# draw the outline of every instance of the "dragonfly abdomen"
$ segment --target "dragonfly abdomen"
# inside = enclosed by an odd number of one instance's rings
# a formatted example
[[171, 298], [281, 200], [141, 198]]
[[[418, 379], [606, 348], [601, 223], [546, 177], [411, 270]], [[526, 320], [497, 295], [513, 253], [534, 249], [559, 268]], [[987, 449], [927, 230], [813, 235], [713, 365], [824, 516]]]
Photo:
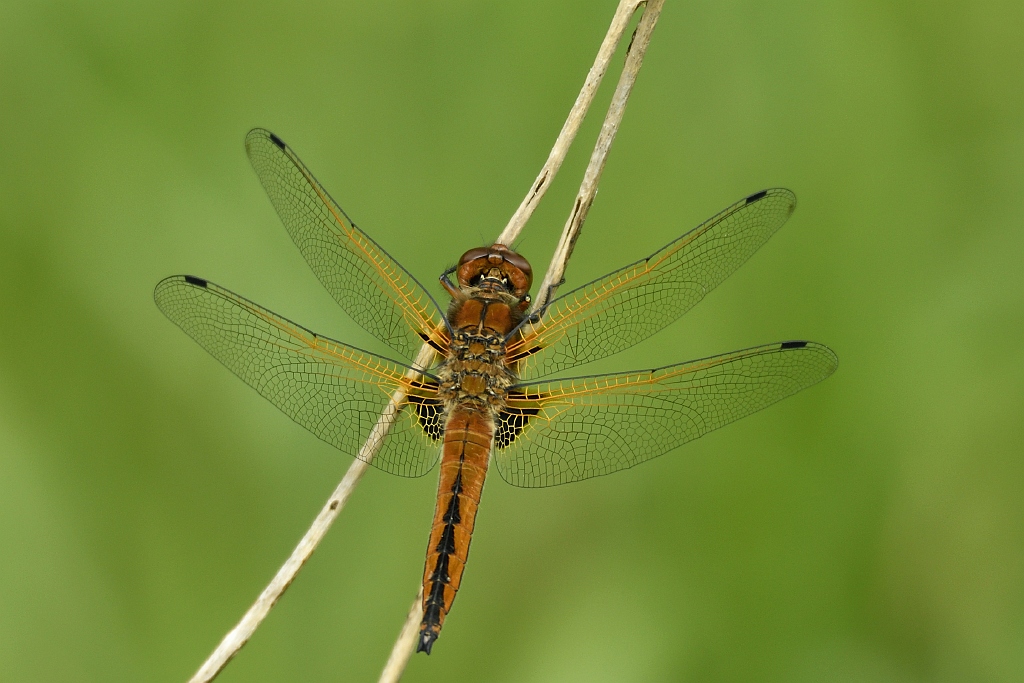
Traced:
[[493, 421], [487, 412], [457, 405], [452, 411], [446, 424], [437, 503], [429, 541], [423, 581], [424, 601], [424, 613], [417, 650], [429, 653], [458, 590], [468, 553], [476, 515], [483, 488], [494, 431]]

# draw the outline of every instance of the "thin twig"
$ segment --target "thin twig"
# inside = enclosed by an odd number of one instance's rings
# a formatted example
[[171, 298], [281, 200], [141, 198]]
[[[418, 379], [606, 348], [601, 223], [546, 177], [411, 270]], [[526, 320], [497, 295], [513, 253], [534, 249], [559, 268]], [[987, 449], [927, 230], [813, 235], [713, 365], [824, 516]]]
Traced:
[[[240, 621], [226, 636], [188, 683], [205, 683], [212, 681], [248, 640], [312, 554], [338, 515], [395, 421], [404, 392], [396, 392], [351, 466], [291, 555]], [[542, 284], [535, 307], [542, 304], [553, 289], [552, 284], [560, 282], [573, 246], [592, 202], [606, 157], [622, 118], [627, 100], [664, 0], [649, 0], [636, 32], [619, 82], [578, 195], [558, 248]], [[553, 180], [583, 120], [632, 15], [644, 0], [621, 0], [595, 62], [543, 168], [517, 211], [496, 241], [509, 245], [515, 240]], [[398, 682], [411, 655], [422, 613], [422, 586], [379, 680], [383, 683]], [[415, 367], [428, 368], [434, 359], [434, 350], [425, 344], [414, 362]]]
[[621, 0], [582, 88], [552, 148], [547, 160], [527, 194], [496, 242], [511, 246], [527, 222], [554, 179], [586, 115], [611, 60], [635, 10], [643, 4], [643, 0]]
[[[399, 405], [406, 395], [401, 390], [393, 395], [391, 401], [382, 413], [356, 458], [333, 493], [291, 555], [236, 626], [227, 634], [215, 650], [188, 683], [207, 683], [215, 678], [224, 667], [246, 643], [293, 580], [316, 548], [345, 505], [351, 493], [375, 456], [399, 412]], [[434, 350], [425, 344], [414, 362], [414, 367], [423, 368], [429, 367], [434, 358]], [[409, 376], [416, 376], [415, 371], [409, 370]]]
[[567, 263], [597, 192], [598, 185], [607, 157], [624, 114], [626, 106], [665, 0], [649, 0], [635, 31], [627, 55], [623, 69], [578, 193], [549, 267], [538, 289], [532, 310], [541, 310], [562, 280]]
[[394, 645], [378, 683], [397, 683], [405, 669], [413, 653], [413, 649], [418, 635], [418, 629], [423, 618], [423, 588], [421, 584], [416, 598], [410, 609], [407, 619]]
[[[533, 310], [538, 309], [561, 280], [573, 248], [594, 198], [607, 156], [623, 117], [626, 104], [634, 84], [663, 5], [665, 0], [649, 0], [634, 34], [618, 85], [612, 99], [573, 208], [554, 256], [542, 283]], [[423, 616], [421, 586], [419, 595], [411, 608], [380, 679], [378, 683], [397, 683], [412, 653], [417, 631]], [[575, 118], [575, 127], [567, 138], [570, 143], [593, 98], [592, 92], [587, 95], [586, 107], [581, 111], [576, 111], [600, 62], [604, 60], [598, 82], [606, 69], [609, 56], [603, 54], [608, 42], [607, 36], [598, 57], [555, 145], [556, 150]], [[527, 219], [546, 188], [546, 184], [537, 195], [539, 185], [535, 184], [498, 241], [507, 245], [513, 241], [526, 221], [518, 222], [520, 213], [524, 212]], [[612, 54], [623, 32], [615, 27], [628, 23], [629, 15], [624, 18], [619, 15], [627, 7], [630, 15], [640, 3], [620, 2], [608, 36], [619, 30], [611, 50]], [[565, 150], [557, 157], [554, 148], [537, 181], [549, 182], [565, 155]], [[552, 170], [550, 176], [545, 175], [550, 166]], [[511, 231], [507, 243], [503, 238]]]

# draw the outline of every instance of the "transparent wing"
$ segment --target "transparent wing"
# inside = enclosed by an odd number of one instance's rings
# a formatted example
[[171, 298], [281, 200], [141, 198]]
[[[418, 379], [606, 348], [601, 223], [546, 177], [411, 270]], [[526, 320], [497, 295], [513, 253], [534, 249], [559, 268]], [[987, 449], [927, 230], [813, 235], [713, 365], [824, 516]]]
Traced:
[[[438, 458], [443, 427], [440, 404], [436, 399], [436, 386], [431, 377], [417, 377], [409, 368], [314, 333], [212, 283], [190, 276], [174, 276], [159, 282], [153, 295], [160, 310], [224, 365], [300, 425], [343, 452], [356, 457], [375, 428], [385, 410], [395, 418], [376, 457], [363, 457], [380, 470], [404, 476], [421, 476], [430, 470]], [[405, 396], [391, 406], [396, 391]]]
[[510, 361], [518, 363], [518, 371], [522, 379], [542, 377], [617, 353], [649, 337], [680, 317], [740, 266], [784, 224], [797, 205], [795, 195], [787, 189], [770, 189], [749, 196], [718, 214], [650, 256], [581, 287], [553, 301], [539, 325], [525, 325], [519, 338], [511, 341], [507, 349]]
[[246, 149], [251, 162], [285, 227], [316, 276], [339, 304], [357, 323], [408, 360], [414, 358], [424, 341], [429, 341], [443, 354], [448, 342], [448, 334], [438, 306], [422, 286], [378, 245], [352, 222], [290, 148], [274, 134], [262, 129], [254, 129], [246, 136]]
[[658, 456], [718, 428], [764, 408], [828, 377], [837, 368], [837, 356], [824, 345], [802, 341], [778, 343], [648, 371], [586, 377], [514, 387], [497, 427], [494, 456], [498, 472], [508, 483], [522, 487], [543, 487], [577, 481], [622, 470]]

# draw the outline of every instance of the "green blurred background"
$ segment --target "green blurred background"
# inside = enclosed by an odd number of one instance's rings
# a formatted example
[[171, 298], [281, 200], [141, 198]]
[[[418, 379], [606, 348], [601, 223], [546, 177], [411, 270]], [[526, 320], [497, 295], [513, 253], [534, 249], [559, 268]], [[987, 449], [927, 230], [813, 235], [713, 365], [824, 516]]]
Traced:
[[[766, 186], [790, 186], [802, 203], [784, 230], [681, 322], [592, 370], [613, 370], [688, 359], [781, 339], [806, 338], [830, 344], [842, 361], [826, 383], [658, 460], [614, 476], [547, 490], [518, 490], [494, 477], [487, 489], [463, 589], [432, 656], [412, 659], [407, 681], [1024, 681], [1024, 229], [1024, 4], [1016, 3], [668, 1], [567, 278], [575, 285], [647, 254], [735, 200]], [[286, 235], [243, 154], [242, 138], [252, 126], [268, 126], [292, 145], [350, 214], [416, 276], [429, 283], [464, 250], [494, 238], [515, 209], [546, 156], [606, 30], [616, 2], [3, 2], [0, 18], [0, 681], [185, 681], [271, 578], [351, 461], [296, 426], [206, 354], [159, 313], [150, 298], [156, 281], [175, 272], [204, 276], [325, 334], [377, 349], [323, 291]], [[375, 681], [420, 580], [436, 479], [402, 480], [373, 470], [292, 588], [220, 681]], [[611, 77], [560, 176], [521, 240], [521, 251], [542, 271], [566, 217], [615, 77]]]

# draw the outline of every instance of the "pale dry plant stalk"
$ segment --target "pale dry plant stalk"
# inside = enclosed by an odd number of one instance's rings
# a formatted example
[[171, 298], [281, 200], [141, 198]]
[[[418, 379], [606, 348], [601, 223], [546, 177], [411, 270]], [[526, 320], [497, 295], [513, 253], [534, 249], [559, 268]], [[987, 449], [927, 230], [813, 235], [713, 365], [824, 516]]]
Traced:
[[[555, 177], [583, 121], [612, 58], [636, 10], [642, 6], [646, 7], [634, 33], [623, 70], [578, 194], [549, 268], [541, 284], [533, 310], [539, 310], [561, 282], [568, 260], [594, 198], [607, 155], [622, 119], [627, 102], [663, 4], [664, 0], [621, 0], [593, 65], [544, 166], [521, 204], [495, 242], [510, 245], [516, 239]], [[343, 478], [292, 553], [254, 603], [198, 670], [188, 683], [206, 683], [213, 680], [249, 639], [313, 553], [337, 517], [383, 442], [398, 413], [398, 406], [405, 397], [402, 392], [397, 392], [379, 419], [369, 437]], [[422, 591], [421, 587], [379, 680], [391, 683], [399, 680], [413, 651], [418, 626], [422, 618]], [[427, 369], [437, 355], [430, 346], [424, 345], [414, 362], [414, 367]]]

